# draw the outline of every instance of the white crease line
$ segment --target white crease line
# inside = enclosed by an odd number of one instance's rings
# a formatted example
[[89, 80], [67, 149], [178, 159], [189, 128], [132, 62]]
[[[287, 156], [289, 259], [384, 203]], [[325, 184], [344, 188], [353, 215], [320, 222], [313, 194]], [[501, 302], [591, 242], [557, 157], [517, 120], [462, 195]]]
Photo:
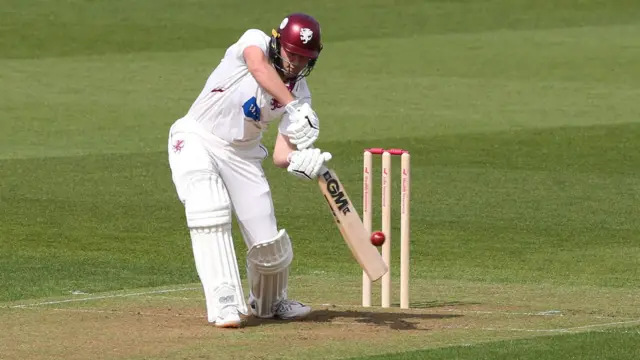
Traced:
[[[567, 315], [560, 312], [552, 311], [528, 312], [519, 312], [497, 311], [484, 311], [470, 310], [448, 309], [443, 309], [436, 307], [431, 308], [412, 308], [408, 310], [414, 312], [406, 312], [406, 314], [411, 314], [416, 312], [414, 311], [419, 311], [419, 313], [424, 313], [435, 314], [443, 312], [466, 314], [475, 314], [479, 315], [484, 314], [489, 315], [493, 315], [497, 314], [504, 315], [533, 316], [565, 316]], [[362, 309], [383, 310], [386, 308], [377, 307], [364, 308], [358, 305], [351, 305], [329, 304], [308, 304], [313, 306], [336, 307], [358, 308]], [[387, 308], [389, 310], [397, 310], [393, 312], [402, 313], [400, 309], [396, 307]]]
[[640, 324], [640, 319], [635, 319], [637, 320], [626, 321], [614, 322], [610, 323], [598, 324], [588, 325], [569, 328], [566, 329], [570, 330], [575, 330], [591, 328], [599, 327], [603, 327], [617, 325], [626, 325], [638, 323]]
[[556, 333], [560, 332], [564, 333], [565, 332], [569, 332], [569, 330], [563, 329], [528, 329], [508, 328], [504, 329], [496, 328], [481, 328], [481, 330], [488, 331], [497, 331], [518, 332], [547, 332]]
[[89, 297], [51, 301], [30, 304], [14, 305], [8, 308], [26, 308], [47, 305], [60, 304], [65, 303], [86, 301], [107, 299], [114, 298], [136, 296], [158, 294], [174, 292], [197, 290], [199, 288], [193, 287], [195, 288], [185, 288], [173, 289], [157, 290], [146, 292], [142, 292], [123, 294], [104, 295], [102, 296]]
[[[566, 316], [576, 316], [587, 315], [585, 314], [572, 314], [564, 313], [560, 310], [553, 310], [533, 312], [520, 312], [498, 311], [463, 310], [457, 309], [442, 309], [437, 307], [423, 308], [410, 308], [408, 312], [401, 310], [397, 307], [391, 307], [386, 310], [392, 310], [396, 313], [415, 314], [436, 314], [444, 312], [464, 314], [489, 315], [504, 315], [527, 316], [561, 317]], [[328, 311], [333, 307], [355, 308], [362, 309], [361, 311], [365, 311], [368, 309], [374, 310], [375, 313], [386, 309], [379, 306], [374, 306], [367, 308], [358, 305], [328, 304], [327, 303], [319, 304], [310, 303], [309, 306], [328, 307]], [[636, 317], [610, 316], [604, 316], [588, 316], [589, 318], [600, 319], [613, 319], [611, 318], [630, 320], [636, 320]]]
[[638, 320], [634, 317], [612, 316], [608, 316], [596, 315], [594, 316], [582, 313], [572, 314], [567, 314], [560, 312], [551, 312], [547, 311], [533, 312], [519, 312], [497, 311], [483, 311], [467, 310], [445, 309], [440, 310], [434, 309], [435, 312], [448, 312], [464, 314], [491, 315], [505, 315], [528, 316], [558, 317], [573, 316], [583, 316], [594, 319], [610, 319], [614, 318], [634, 321]]
[[438, 311], [455, 312], [470, 314], [485, 315], [491, 315], [498, 314], [507, 315], [530, 316], [565, 316], [565, 314], [559, 313], [552, 313], [547, 311], [535, 312], [520, 312], [498, 311], [488, 311], [468, 310], [446, 309], [438, 310]]
[[131, 312], [119, 311], [104, 310], [86, 309], [73, 309], [55, 308], [51, 310], [57, 311], [77, 313], [89, 313], [104, 314], [127, 315], [137, 315], [148, 316], [157, 317], [155, 316], [164, 317], [188, 317], [201, 318], [202, 316], [187, 314], [178, 314], [180, 313], [173, 314], [151, 313], [137, 312], [129, 311]]
[[182, 300], [195, 301], [193, 300], [202, 301], [200, 300], [204, 301], [205, 300], [204, 296], [200, 297], [185, 297], [167, 296], [154, 296], [148, 298], [159, 299], [178, 300]]

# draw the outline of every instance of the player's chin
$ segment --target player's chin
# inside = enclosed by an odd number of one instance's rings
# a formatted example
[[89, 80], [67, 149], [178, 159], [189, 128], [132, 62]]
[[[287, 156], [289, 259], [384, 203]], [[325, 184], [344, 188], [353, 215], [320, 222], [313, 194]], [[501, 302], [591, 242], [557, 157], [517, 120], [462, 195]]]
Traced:
[[297, 74], [293, 73], [291, 73], [287, 72], [285, 75], [285, 79], [288, 80], [292, 80], [296, 78], [297, 78]]
[[297, 77], [298, 75], [302, 70], [303, 69], [297, 70], [299, 69], [287, 69], [285, 72], [285, 77], [287, 77], [289, 79], [293, 79]]

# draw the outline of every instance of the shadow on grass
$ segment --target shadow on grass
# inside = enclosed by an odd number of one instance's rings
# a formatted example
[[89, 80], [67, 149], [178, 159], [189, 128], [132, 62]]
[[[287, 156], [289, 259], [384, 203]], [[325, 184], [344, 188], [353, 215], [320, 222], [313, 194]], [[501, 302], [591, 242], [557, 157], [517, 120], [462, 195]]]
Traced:
[[[435, 307], [437, 305], [425, 306], [412, 306], [412, 310], [403, 312], [395, 308], [391, 311], [383, 311], [378, 308], [376, 311], [358, 310], [325, 309], [312, 311], [305, 319], [287, 321], [272, 319], [260, 319], [252, 317], [248, 321], [247, 326], [257, 326], [287, 322], [324, 323], [328, 324], [351, 325], [369, 325], [388, 328], [392, 330], [431, 330], [428, 320], [438, 320], [462, 317], [464, 315], [456, 314], [451, 314], [417, 313], [413, 311], [417, 308]], [[456, 305], [440, 303], [438, 306], [449, 305]]]
[[305, 321], [309, 322], [326, 323], [333, 323], [337, 321], [341, 323], [365, 324], [386, 327], [393, 330], [427, 330], [424, 326], [427, 320], [454, 318], [462, 316], [455, 314], [427, 314], [413, 313], [391, 312], [375, 312], [348, 310], [347, 311], [331, 310], [319, 310], [311, 313]]

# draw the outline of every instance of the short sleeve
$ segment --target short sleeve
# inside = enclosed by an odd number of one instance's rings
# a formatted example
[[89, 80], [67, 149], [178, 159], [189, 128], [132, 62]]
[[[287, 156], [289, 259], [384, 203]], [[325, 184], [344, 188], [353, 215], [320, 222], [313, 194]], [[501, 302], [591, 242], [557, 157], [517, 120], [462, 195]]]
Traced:
[[[303, 79], [296, 85], [297, 89], [296, 88], [294, 92], [294, 96], [298, 99], [300, 103], [306, 103], [312, 106], [311, 94], [308, 88], [305, 80]], [[280, 133], [284, 135], [288, 135], [287, 130], [286, 132], [287, 127], [291, 124], [291, 120], [289, 119], [289, 115], [286, 111], [282, 118], [278, 127]]]
[[258, 29], [249, 29], [244, 33], [236, 43], [236, 55], [241, 62], [245, 62], [243, 53], [246, 48], [253, 45], [261, 48], [266, 55], [267, 53], [269, 38], [264, 32]]

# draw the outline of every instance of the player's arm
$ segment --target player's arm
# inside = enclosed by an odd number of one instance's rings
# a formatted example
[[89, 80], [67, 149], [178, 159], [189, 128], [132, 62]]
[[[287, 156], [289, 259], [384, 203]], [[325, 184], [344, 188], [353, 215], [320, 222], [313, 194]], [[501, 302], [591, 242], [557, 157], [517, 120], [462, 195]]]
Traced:
[[249, 45], [243, 51], [243, 55], [249, 71], [253, 76], [261, 87], [265, 89], [269, 93], [279, 102], [282, 104], [288, 104], [295, 100], [295, 99], [282, 80], [273, 66], [269, 62], [262, 49], [254, 45]]
[[292, 144], [287, 136], [278, 131], [273, 153], [273, 159], [276, 166], [282, 168], [286, 168], [288, 172], [302, 179], [309, 180], [316, 178], [321, 170], [324, 164], [332, 158], [332, 155], [317, 148], [306, 148], [301, 150], [297, 150], [296, 145]]
[[290, 162], [289, 156], [293, 151], [297, 150], [296, 145], [292, 144], [287, 136], [279, 132], [278, 133], [274, 146], [273, 155], [273, 161], [275, 165], [280, 168], [286, 168], [289, 166]]
[[290, 143], [296, 145], [298, 149], [302, 149], [310, 147], [317, 139], [319, 135], [319, 123], [317, 115], [309, 105], [303, 102], [297, 101], [281, 79], [274, 67], [271, 64], [261, 48], [255, 45], [248, 45], [242, 52], [244, 59], [249, 71], [257, 81], [259, 85], [275, 98], [279, 103], [284, 104], [286, 112], [292, 116], [294, 125], [289, 130], [291, 133]]

